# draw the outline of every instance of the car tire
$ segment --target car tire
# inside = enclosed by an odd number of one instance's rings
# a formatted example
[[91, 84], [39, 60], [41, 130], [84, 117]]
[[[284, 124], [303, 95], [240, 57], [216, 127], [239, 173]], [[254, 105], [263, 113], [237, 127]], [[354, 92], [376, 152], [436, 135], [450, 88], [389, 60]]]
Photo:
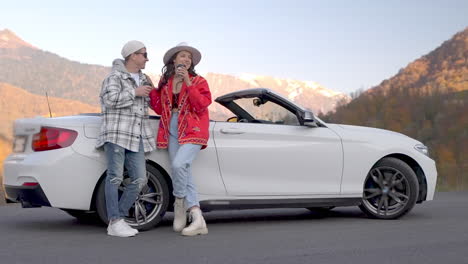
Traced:
[[[141, 190], [134, 204], [129, 211], [129, 216], [124, 219], [131, 226], [139, 230], [148, 230], [158, 225], [162, 219], [166, 212], [169, 204], [170, 196], [168, 184], [166, 180], [160, 171], [147, 163], [146, 167], [147, 171], [148, 182]], [[104, 223], [108, 224], [105, 196], [105, 179], [103, 179], [98, 188], [96, 200], [96, 209], [99, 216]], [[119, 198], [125, 187], [130, 181], [126, 170], [124, 173], [124, 179], [119, 189]]]
[[396, 219], [408, 213], [414, 206], [418, 198], [419, 188], [418, 181], [415, 172], [404, 161], [395, 158], [390, 157], [384, 158], [377, 162], [369, 172], [364, 183], [363, 197], [360, 209], [368, 216], [372, 218], [383, 219]]

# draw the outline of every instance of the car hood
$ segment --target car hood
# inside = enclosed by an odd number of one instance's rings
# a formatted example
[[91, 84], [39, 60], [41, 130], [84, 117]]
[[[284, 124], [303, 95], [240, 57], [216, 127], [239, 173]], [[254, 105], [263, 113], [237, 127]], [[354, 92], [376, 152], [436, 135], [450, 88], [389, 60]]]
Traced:
[[401, 133], [383, 129], [368, 127], [348, 125], [338, 124], [327, 124], [327, 126], [341, 136], [342, 139], [354, 140], [373, 141], [377, 141], [388, 140], [393, 141], [406, 142], [413, 145], [422, 143], [418, 141]]
[[402, 136], [407, 137], [406, 135], [396, 132], [389, 130], [388, 130], [377, 128], [370, 127], [358, 126], [351, 125], [335, 124], [342, 128], [346, 130], [348, 130], [365, 133], [371, 133], [388, 134]]

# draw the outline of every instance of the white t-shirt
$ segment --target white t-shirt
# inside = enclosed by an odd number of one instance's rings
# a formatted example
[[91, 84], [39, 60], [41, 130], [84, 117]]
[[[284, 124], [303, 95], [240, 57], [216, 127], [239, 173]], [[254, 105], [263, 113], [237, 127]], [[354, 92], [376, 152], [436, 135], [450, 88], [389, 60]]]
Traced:
[[138, 87], [139, 85], [140, 87], [140, 80], [139, 73], [130, 73], [131, 76], [135, 81]]

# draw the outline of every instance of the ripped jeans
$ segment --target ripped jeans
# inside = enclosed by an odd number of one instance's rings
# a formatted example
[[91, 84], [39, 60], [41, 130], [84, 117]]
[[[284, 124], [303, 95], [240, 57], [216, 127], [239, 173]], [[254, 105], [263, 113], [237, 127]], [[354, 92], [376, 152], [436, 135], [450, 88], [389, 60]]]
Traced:
[[185, 144], [179, 145], [178, 138], [178, 113], [173, 111], [170, 122], [170, 136], [168, 150], [172, 167], [173, 195], [179, 198], [185, 198], [185, 207], [188, 209], [194, 206], [200, 206], [197, 195], [197, 191], [192, 173], [192, 163], [196, 156], [200, 151], [202, 146], [195, 144]]
[[[146, 172], [146, 166], [144, 150], [142, 140], [140, 143], [139, 152], [134, 152], [130, 151], [118, 145], [108, 142], [104, 143], [104, 149], [108, 164], [105, 188], [105, 195], [107, 212], [107, 216], [109, 221], [121, 218], [128, 216], [128, 212], [135, 201], [142, 187], [146, 185], [147, 181]], [[130, 181], [126, 186], [119, 200], [118, 189], [123, 180], [124, 164], [127, 169]]]

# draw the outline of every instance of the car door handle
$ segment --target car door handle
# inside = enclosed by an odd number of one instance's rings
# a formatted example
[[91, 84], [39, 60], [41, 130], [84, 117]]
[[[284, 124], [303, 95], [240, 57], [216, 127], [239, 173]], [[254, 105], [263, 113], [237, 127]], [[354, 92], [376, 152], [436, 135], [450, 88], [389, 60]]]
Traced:
[[222, 128], [220, 131], [221, 133], [226, 134], [243, 134], [246, 132], [241, 130], [240, 130], [236, 128]]

